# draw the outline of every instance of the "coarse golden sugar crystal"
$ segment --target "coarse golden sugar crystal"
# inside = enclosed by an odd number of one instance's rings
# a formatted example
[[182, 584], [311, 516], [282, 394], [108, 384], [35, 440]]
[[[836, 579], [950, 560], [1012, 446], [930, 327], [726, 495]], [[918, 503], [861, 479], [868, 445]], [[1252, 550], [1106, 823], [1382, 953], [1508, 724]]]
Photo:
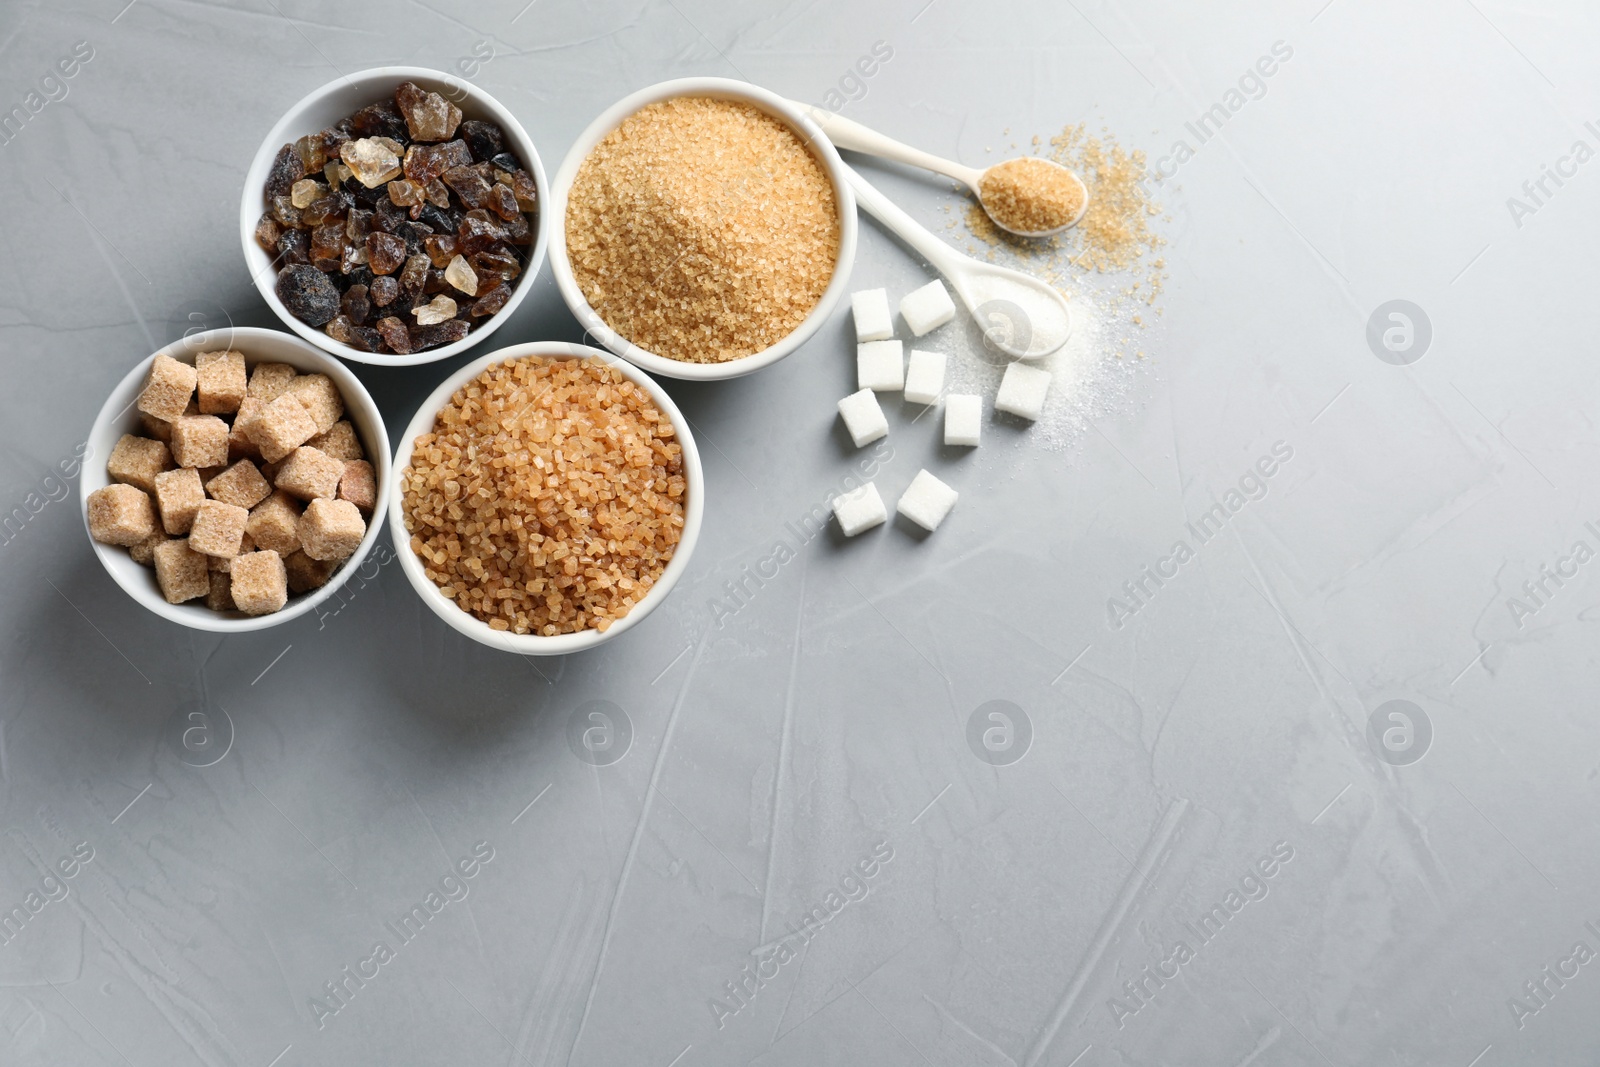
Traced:
[[460, 607], [497, 630], [545, 636], [611, 627], [648, 593], [667, 566], [684, 530], [687, 481], [676, 431], [643, 390], [600, 360], [524, 358], [493, 365], [456, 393], [437, 415], [431, 432], [419, 436], [402, 480], [405, 521], [413, 549], [431, 580]]
[[818, 303], [832, 278], [840, 239], [836, 195], [827, 172], [796, 132], [783, 122], [746, 103], [700, 97], [678, 97], [649, 105], [628, 117], [589, 152], [574, 181], [567, 208], [567, 246], [575, 280], [590, 305], [616, 332], [647, 351], [680, 361], [714, 363], [740, 358], [767, 349], [793, 332]]

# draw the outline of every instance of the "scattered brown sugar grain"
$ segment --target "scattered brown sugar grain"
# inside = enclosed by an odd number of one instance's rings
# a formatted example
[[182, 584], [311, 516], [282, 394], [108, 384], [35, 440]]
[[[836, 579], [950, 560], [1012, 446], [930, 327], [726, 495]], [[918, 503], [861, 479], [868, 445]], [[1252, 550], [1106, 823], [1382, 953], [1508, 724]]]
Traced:
[[436, 416], [432, 432], [418, 436], [402, 485], [406, 527], [425, 572], [447, 597], [496, 630], [548, 636], [591, 629], [605, 631], [645, 597], [665, 569], [684, 531], [687, 484], [675, 429], [640, 387], [600, 360], [524, 358], [493, 365], [460, 390]]
[[1084, 208], [1084, 187], [1064, 170], [1041, 159], [1025, 157], [1006, 161], [986, 169], [979, 185], [979, 193], [983, 206], [1000, 225], [1018, 234], [1039, 234], [1058, 229], [1071, 223]]
[[578, 171], [567, 206], [566, 238], [575, 280], [591, 307], [619, 334], [649, 352], [685, 362], [722, 363], [767, 349], [793, 332], [819, 302], [833, 275], [840, 235], [835, 191], [826, 171], [791, 127], [750, 105], [694, 96], [653, 103], [628, 117], [592, 150]]

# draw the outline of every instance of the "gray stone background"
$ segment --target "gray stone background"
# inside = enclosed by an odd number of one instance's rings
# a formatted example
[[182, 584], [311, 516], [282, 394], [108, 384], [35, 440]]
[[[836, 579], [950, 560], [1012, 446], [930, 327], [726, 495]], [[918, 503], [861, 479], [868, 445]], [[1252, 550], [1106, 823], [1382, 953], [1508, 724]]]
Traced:
[[[0, 106], [19, 105], [81, 40], [94, 56], [0, 151], [0, 345], [5, 373], [0, 502], [13, 518], [0, 548], [0, 908], [45, 901], [0, 947], [0, 1063], [103, 1064], [1119, 1064], [1586, 1064], [1600, 1051], [1594, 696], [1596, 389], [1589, 318], [1596, 289], [1600, 14], [1575, 2], [1311, 0], [1194, 5], [1158, 0], [717, 3], [667, 0], [483, 4], [6, 0], [0, 10]], [[1063, 451], [991, 422], [984, 447], [960, 459], [897, 410], [878, 482], [889, 501], [925, 465], [963, 493], [945, 526], [924, 540], [895, 525], [853, 542], [818, 536], [720, 628], [708, 606], [860, 458], [839, 446], [832, 403], [853, 387], [847, 312], [777, 368], [732, 383], [670, 386], [699, 433], [709, 481], [705, 533], [687, 577], [662, 609], [623, 640], [563, 661], [522, 660], [468, 643], [427, 613], [395, 567], [370, 565], [337, 612], [226, 640], [161, 623], [120, 592], [90, 555], [73, 481], [58, 476], [126, 367], [197, 321], [275, 326], [248, 280], [236, 238], [240, 179], [261, 138], [287, 105], [338, 74], [395, 62], [449, 69], [487, 42], [494, 55], [473, 78], [519, 115], [552, 171], [590, 118], [625, 93], [670, 76], [726, 74], [817, 103], [878, 40], [895, 52], [844, 114], [971, 164], [996, 159], [1010, 141], [1086, 121], [1159, 158], [1279, 40], [1294, 57], [1161, 187], [1171, 282], [1131, 390]], [[1294, 458], [1124, 626], [1108, 626], [1105, 604], [1281, 440]], [[450, 365], [357, 369], [397, 430]], [[1368, 347], [1367, 320], [1392, 299], [1420, 307], [1433, 337], [1395, 366]], [[580, 337], [546, 274], [492, 344]], [[866, 222], [853, 286], [910, 290], [925, 268]], [[863, 164], [885, 190], [936, 227], [956, 200], [945, 181]], [[435, 890], [451, 899], [409, 943], [387, 926]], [[600, 711], [615, 731], [606, 766], [573, 739]], [[1537, 611], [1516, 612], [1526, 582], [1544, 582]]]

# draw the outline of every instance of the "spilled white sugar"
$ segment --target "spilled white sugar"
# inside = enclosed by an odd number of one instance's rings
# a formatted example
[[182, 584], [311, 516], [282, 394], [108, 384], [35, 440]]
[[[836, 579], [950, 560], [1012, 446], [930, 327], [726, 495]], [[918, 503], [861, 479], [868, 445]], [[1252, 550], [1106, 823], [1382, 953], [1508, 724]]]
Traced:
[[[1028, 363], [1052, 373], [1052, 383], [1040, 418], [1017, 434], [1017, 445], [1059, 452], [1075, 448], [1089, 431], [1089, 420], [1115, 412], [1125, 404], [1139, 369], [1135, 360], [1120, 358], [1107, 341], [1107, 317], [1090, 289], [1082, 288], [1071, 294], [1072, 331], [1065, 345], [1051, 354]], [[951, 340], [945, 387], [947, 393], [976, 393], [986, 398], [986, 408], [992, 401], [1011, 358], [984, 345], [982, 330], [967, 316], [964, 329], [947, 333]]]

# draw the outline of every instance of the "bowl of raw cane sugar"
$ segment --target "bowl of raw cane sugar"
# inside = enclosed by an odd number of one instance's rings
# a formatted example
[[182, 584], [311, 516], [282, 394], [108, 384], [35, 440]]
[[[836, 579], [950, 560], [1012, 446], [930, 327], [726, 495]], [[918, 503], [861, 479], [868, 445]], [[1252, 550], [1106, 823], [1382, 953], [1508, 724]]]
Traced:
[[855, 203], [840, 156], [811, 120], [781, 97], [744, 82], [714, 77], [667, 81], [634, 93], [603, 112], [578, 138], [551, 184], [551, 265], [561, 296], [586, 330], [606, 348], [653, 374], [692, 380], [727, 379], [762, 369], [792, 353], [824, 323], [847, 287], [858, 234]]
[[389, 482], [388, 438], [381, 415], [370, 394], [344, 365], [301, 339], [271, 329], [227, 328], [187, 336], [138, 363], [112, 392], [91, 430], [81, 487], [86, 525], [99, 560], [122, 588], [156, 615], [192, 628], [225, 633], [262, 629], [300, 617], [329, 597], [354, 572], [375, 542]]
[[683, 416], [663, 388], [633, 366], [599, 349], [558, 342], [535, 342], [497, 350], [460, 368], [423, 402], [396, 448], [388, 518], [402, 571], [430, 609], [457, 631], [490, 647], [525, 655], [560, 655], [591, 648], [632, 628], [660, 604], [687, 568], [702, 523], [704, 478], [698, 453]]

